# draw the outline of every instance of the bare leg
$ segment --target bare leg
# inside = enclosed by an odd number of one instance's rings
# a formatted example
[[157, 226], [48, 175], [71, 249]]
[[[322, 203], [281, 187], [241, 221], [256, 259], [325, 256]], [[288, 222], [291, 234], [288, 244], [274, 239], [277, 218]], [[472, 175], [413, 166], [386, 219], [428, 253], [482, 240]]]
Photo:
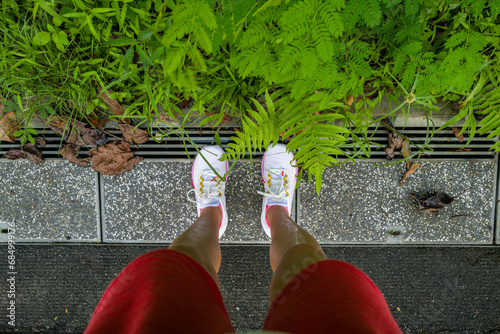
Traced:
[[275, 205], [268, 209], [267, 214], [267, 218], [270, 226], [272, 239], [270, 249], [270, 262], [274, 274], [272, 278], [270, 290], [270, 300], [273, 301], [276, 296], [295, 275], [308, 266], [316, 262], [327, 259], [318, 242], [306, 231], [296, 224], [288, 215], [287, 211], [284, 207]]
[[218, 238], [219, 232], [218, 228], [222, 218], [222, 213], [219, 207], [207, 207], [202, 210], [199, 218], [187, 229], [173, 241], [169, 248], [183, 253], [189, 256], [199, 263], [213, 278], [217, 285], [219, 285], [217, 274], [221, 263], [221, 251]]

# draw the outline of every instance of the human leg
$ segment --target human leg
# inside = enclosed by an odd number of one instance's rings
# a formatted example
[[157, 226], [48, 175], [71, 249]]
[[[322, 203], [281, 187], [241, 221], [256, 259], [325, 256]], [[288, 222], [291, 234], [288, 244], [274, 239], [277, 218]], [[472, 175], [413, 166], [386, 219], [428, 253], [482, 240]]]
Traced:
[[[97, 307], [87, 328], [85, 333], [225, 333], [234, 332], [222, 299], [218, 286], [217, 272], [220, 266], [221, 254], [218, 239], [227, 225], [227, 215], [225, 211], [224, 182], [196, 158], [193, 168], [193, 180], [196, 176], [195, 190], [199, 217], [191, 226], [174, 240], [169, 248], [147, 253], [134, 260], [117, 276], [106, 290]], [[220, 175], [225, 175], [228, 166], [213, 162]], [[216, 153], [216, 158], [223, 152], [219, 146], [205, 149]], [[209, 151], [206, 158], [211, 159]]]
[[264, 330], [270, 330], [294, 333], [401, 333], [380, 290], [363, 272], [354, 266], [343, 261], [327, 260], [325, 255], [319, 244], [310, 234], [295, 223], [290, 217], [289, 213], [292, 206], [294, 182], [293, 155], [287, 152], [285, 146], [269, 147], [263, 159], [264, 201], [261, 221], [265, 231], [271, 237], [270, 262], [274, 273], [272, 278], [270, 290], [270, 308], [264, 324]]
[[222, 213], [219, 207], [208, 207], [203, 209], [198, 219], [171, 243], [169, 249], [175, 250], [183, 253], [189, 256], [199, 263], [212, 277], [218, 286], [218, 280], [217, 273], [220, 267], [221, 261], [221, 251], [218, 240], [219, 228], [219, 224], [221, 220]]

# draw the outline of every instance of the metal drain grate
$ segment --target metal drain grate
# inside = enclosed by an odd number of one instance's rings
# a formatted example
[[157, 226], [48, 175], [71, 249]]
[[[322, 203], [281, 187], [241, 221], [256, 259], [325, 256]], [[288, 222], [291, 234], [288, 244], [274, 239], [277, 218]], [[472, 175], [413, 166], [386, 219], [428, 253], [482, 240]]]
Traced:
[[[451, 130], [444, 130], [435, 134], [428, 146], [435, 151], [426, 156], [421, 156], [423, 160], [433, 159], [461, 160], [466, 159], [494, 159], [495, 153], [488, 150], [499, 138], [486, 139], [486, 136], [475, 136], [470, 144], [466, 147], [467, 151], [458, 151], [469, 138], [465, 137], [462, 144]], [[148, 159], [167, 159], [186, 158], [195, 156], [197, 152], [193, 145], [186, 141], [184, 142], [182, 137], [174, 134], [159, 144], [150, 137], [147, 143], [131, 147], [135, 154]], [[235, 129], [222, 128], [218, 131], [215, 129], [194, 129], [187, 129], [187, 133], [193, 142], [200, 146], [215, 144], [215, 137], [218, 132], [221, 143], [224, 148], [232, 141], [230, 137], [235, 135]], [[57, 153], [61, 145], [61, 137], [51, 130], [39, 130], [40, 135], [44, 136], [47, 143], [41, 151], [44, 158], [61, 158]], [[372, 152], [370, 159], [385, 159], [386, 155], [383, 149], [387, 146], [387, 134], [385, 129], [378, 129], [373, 135], [371, 139], [375, 144], [371, 144]], [[422, 127], [408, 127], [404, 130], [399, 131], [418, 145], [425, 144], [427, 129]], [[0, 156], [4, 155], [10, 148], [19, 147], [20, 143], [17, 139], [15, 144], [0, 143]], [[121, 132], [117, 130], [105, 130], [110, 134], [120, 137]], [[83, 157], [88, 153], [88, 148], [82, 147], [79, 154]], [[262, 156], [263, 152], [258, 152], [252, 156], [256, 158]], [[108, 135], [110, 141], [120, 140]]]

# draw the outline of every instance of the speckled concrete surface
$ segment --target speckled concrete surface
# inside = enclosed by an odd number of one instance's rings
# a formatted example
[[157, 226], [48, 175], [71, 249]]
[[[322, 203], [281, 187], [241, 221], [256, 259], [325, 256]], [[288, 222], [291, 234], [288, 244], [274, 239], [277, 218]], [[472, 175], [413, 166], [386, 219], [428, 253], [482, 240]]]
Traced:
[[[495, 163], [491, 161], [457, 161], [449, 162], [423, 162], [421, 167], [405, 181], [404, 187], [399, 182], [406, 169], [405, 163], [388, 166], [379, 166], [370, 162], [360, 162], [356, 164], [345, 164], [337, 168], [331, 168], [324, 172], [322, 194], [319, 199], [315, 192], [314, 182], [301, 184], [299, 200], [299, 224], [320, 240], [324, 242], [382, 242], [397, 243], [398, 239], [405, 243], [491, 243], [493, 235], [492, 210]], [[409, 194], [413, 193], [423, 200], [439, 191], [444, 192], [457, 198], [450, 206], [446, 207], [436, 216], [420, 213], [416, 202]], [[390, 235], [392, 230], [402, 233], [397, 236]]]
[[187, 201], [186, 194], [191, 188], [191, 163], [186, 161], [166, 162], [151, 162], [140, 162], [131, 172], [116, 176], [109, 176], [101, 175], [103, 218], [103, 241], [165, 241], [172, 240], [188, 227], [192, 223], [196, 213], [196, 207]]
[[34, 165], [27, 161], [11, 161], [1, 160], [0, 165], [0, 212], [0, 227], [12, 223], [16, 223], [17, 229], [15, 235], [18, 241], [83, 241], [98, 241], [98, 223], [96, 174], [91, 168], [79, 166], [63, 161], [47, 161], [39, 165]]
[[[234, 242], [240, 241], [255, 242], [270, 242], [270, 238], [265, 233], [261, 224], [261, 217], [263, 197], [256, 192], [264, 190], [261, 171], [261, 160], [254, 160], [252, 166], [249, 162], [243, 161], [236, 163], [228, 178], [226, 186], [226, 193], [228, 213], [228, 227], [225, 233], [221, 238], [221, 242], [229, 241]], [[295, 218], [295, 200], [292, 210], [292, 218]]]
[[[103, 223], [104, 240], [109, 242], [116, 241], [171, 241], [186, 229], [197, 217], [195, 204], [188, 202], [186, 196], [188, 191], [192, 189], [191, 180], [191, 161], [149, 161], [138, 164], [136, 168], [130, 172], [120, 176], [101, 176], [103, 195]], [[260, 219], [262, 200], [262, 196], [255, 192], [263, 189], [260, 171], [260, 161], [255, 161], [253, 166], [246, 162], [238, 162], [229, 176], [226, 186], [226, 203], [228, 210], [228, 227], [220, 242], [271, 242], [262, 229]]]

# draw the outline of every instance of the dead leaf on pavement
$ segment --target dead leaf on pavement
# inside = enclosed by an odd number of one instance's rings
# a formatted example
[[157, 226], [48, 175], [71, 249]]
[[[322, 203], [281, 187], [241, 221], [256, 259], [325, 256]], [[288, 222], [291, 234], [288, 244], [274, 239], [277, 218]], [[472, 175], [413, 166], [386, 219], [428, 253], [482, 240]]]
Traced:
[[92, 157], [92, 167], [93, 169], [106, 175], [115, 175], [122, 174], [133, 169], [137, 163], [144, 159], [141, 157], [134, 157], [134, 153], [131, 152], [129, 144], [124, 141], [115, 141], [100, 147], [93, 148], [88, 152]]
[[401, 185], [404, 185], [404, 180], [406, 180], [410, 174], [414, 173], [421, 165], [420, 163], [413, 163], [411, 165], [403, 176], [403, 177], [400, 181]]
[[446, 151], [464, 152], [468, 152], [472, 150], [469, 148], [449, 148], [451, 149], [446, 149]]
[[17, 132], [17, 124], [15, 112], [10, 112], [3, 114], [1, 114], [1, 113], [3, 109], [3, 105], [4, 104], [0, 103], [0, 140], [7, 141], [12, 143], [15, 139], [14, 135], [13, 135], [16, 130]]
[[[118, 100], [110, 98], [108, 94], [109, 93], [113, 93], [109, 90], [105, 91], [102, 90], [100, 86], [99, 85], [97, 89], [98, 91], [98, 97], [110, 108], [111, 112], [115, 115], [122, 115], [125, 113], [125, 109], [120, 103]], [[121, 123], [130, 123], [130, 119], [122, 118], [121, 117], [120, 122]]]
[[35, 140], [36, 145], [38, 145], [41, 147], [39, 148], [44, 148], [46, 144], [46, 140], [45, 139], [41, 137], [37, 137]]
[[147, 142], [149, 135], [147, 131], [140, 129], [128, 124], [118, 124], [118, 128], [122, 131], [123, 136], [125, 140], [126, 141], [130, 143], [141, 144]]
[[452, 129], [455, 135], [459, 140], [461, 142], [463, 142], [464, 138], [463, 134], [460, 134], [461, 130], [461, 128], [453, 127], [452, 128]]
[[78, 154], [78, 151], [75, 145], [70, 144], [66, 144], [60, 151], [59, 154], [61, 155], [67, 160], [72, 163], [78, 164], [83, 166], [88, 164], [92, 159], [91, 157], [86, 158], [82, 159], [77, 158]]
[[169, 123], [173, 122], [177, 122], [177, 120], [168, 115], [169, 114], [165, 112], [161, 112], [158, 117], [160, 121]]
[[[221, 123], [226, 123], [231, 121], [231, 117], [227, 114], [225, 113], [222, 118]], [[212, 113], [205, 111], [205, 113], [204, 113], [206, 117], [212, 116], [215, 115], [219, 115], [219, 113]]]
[[394, 132], [388, 131], [388, 146], [385, 150], [387, 157], [388, 160], [392, 160], [394, 157], [394, 151], [398, 149], [401, 149], [402, 145], [404, 139], [400, 136]]
[[454, 200], [454, 198], [442, 192], [438, 192], [438, 193], [430, 197], [425, 200], [420, 200], [413, 194], [410, 195], [418, 202], [420, 211], [430, 214], [437, 215], [440, 210], [447, 205], [450, 205]]
[[[407, 158], [411, 156], [411, 147], [409, 141], [406, 139], [402, 142], [401, 153], [404, 158]], [[408, 169], [410, 168], [411, 164], [411, 159], [407, 159], [409, 160], [406, 160], [407, 168]]]
[[30, 162], [34, 164], [39, 164], [43, 162], [43, 158], [42, 155], [34, 145], [30, 143], [28, 143], [21, 148], [11, 149], [6, 153], [5, 158], [12, 160], [23, 159], [29, 159]]
[[104, 133], [100, 134], [97, 130], [87, 127], [89, 124], [73, 119], [69, 120], [63, 116], [57, 116], [52, 118], [48, 124], [50, 128], [63, 137], [67, 143], [82, 146], [86, 145], [91, 146], [96, 146], [108, 143]]

